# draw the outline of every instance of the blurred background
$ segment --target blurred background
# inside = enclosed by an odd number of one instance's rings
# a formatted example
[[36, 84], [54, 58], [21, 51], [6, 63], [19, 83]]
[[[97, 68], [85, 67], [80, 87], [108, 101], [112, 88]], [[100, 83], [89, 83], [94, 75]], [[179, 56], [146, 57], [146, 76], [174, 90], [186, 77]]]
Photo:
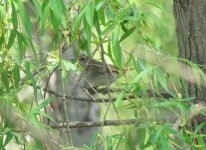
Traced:
[[[142, 24], [138, 30], [121, 43], [121, 46], [125, 53], [130, 53], [135, 48], [142, 50], [155, 50], [170, 56], [177, 56], [178, 54], [177, 43], [175, 29], [175, 24], [173, 14], [173, 0], [129, 0], [130, 5], [136, 5], [136, 12], [142, 21]], [[37, 59], [35, 59], [32, 53], [28, 51], [26, 53], [26, 60], [32, 62], [30, 67], [34, 70], [37, 65], [40, 69], [43, 62], [48, 62], [52, 63], [52, 57], [47, 53], [52, 53], [55, 55], [59, 52], [53, 53], [59, 46], [56, 42], [57, 37], [51, 23], [46, 18], [45, 23], [44, 30], [40, 29], [42, 28], [39, 23], [39, 18], [36, 9], [38, 7], [37, 1], [27, 1], [25, 6], [29, 14], [33, 29], [32, 36], [33, 42], [37, 55]], [[92, 103], [75, 101], [71, 99], [72, 100], [67, 100], [67, 106], [69, 121], [78, 121], [85, 122], [83, 121], [93, 122], [102, 120], [108, 105], [104, 103]], [[71, 129], [71, 134], [74, 146], [81, 147], [85, 145], [90, 145], [92, 140], [97, 134], [100, 129], [96, 127], [94, 128], [79, 128]], [[67, 96], [86, 98], [92, 97], [76, 83], [81, 73], [71, 71], [67, 73], [68, 77], [65, 81], [65, 92]], [[39, 76], [45, 81], [40, 83], [44, 88], [46, 85], [48, 90], [52, 90], [58, 93], [62, 93], [61, 88], [61, 75], [59, 71], [53, 72], [51, 77], [43, 73]], [[118, 113], [112, 108], [108, 111], [107, 120], [119, 119], [118, 115], [121, 116], [121, 119], [135, 118], [134, 113], [135, 111], [122, 106], [126, 106], [130, 103], [126, 102], [120, 107], [118, 109]], [[63, 59], [70, 61], [70, 60], [77, 59], [77, 53], [86, 53], [85, 50], [79, 48], [78, 43], [73, 42], [70, 46], [67, 41], [63, 47], [63, 48]], [[131, 137], [133, 136], [132, 132], [134, 131], [133, 127], [127, 126], [114, 127], [111, 126], [102, 128], [106, 137], [111, 135], [116, 136], [121, 136], [122, 132], [126, 132], [131, 133]], [[28, 85], [21, 88], [18, 94], [19, 98], [25, 105], [29, 107], [33, 98], [33, 88]], [[59, 107], [59, 111], [62, 111], [62, 98], [54, 95], [47, 92], [44, 98], [44, 93], [41, 89], [37, 99], [47, 99], [49, 97], [55, 101], [56, 101]], [[127, 77], [123, 76], [111, 86], [115, 88], [123, 84], [118, 85], [137, 75], [133, 71], [129, 72]], [[124, 68], [134, 68], [133, 63], [126, 64], [128, 57], [123, 55]], [[53, 110], [48, 110], [52, 117], [58, 120], [62, 116]], [[67, 134], [65, 130], [59, 129], [61, 135], [67, 142]], [[16, 44], [13, 49], [10, 50], [11, 55], [19, 55], [15, 48]], [[96, 53], [93, 58], [99, 60], [100, 60], [100, 53]], [[106, 58], [107, 63], [112, 64], [111, 58], [107, 57]], [[103, 94], [95, 95], [102, 98], [108, 97]], [[77, 3], [81, 6], [86, 2], [82, 0]], [[65, 29], [64, 36], [70, 40], [67, 32]], [[91, 48], [91, 52], [95, 50], [94, 43]], [[119, 93], [111, 95], [116, 98], [119, 94]], [[74, 18], [76, 11], [73, 15], [68, 17]], [[64, 2], [70, 4], [69, 0]], [[22, 72], [22, 76], [26, 75]], [[107, 46], [104, 47], [107, 51]], [[78, 67], [77, 62], [76, 65]]]

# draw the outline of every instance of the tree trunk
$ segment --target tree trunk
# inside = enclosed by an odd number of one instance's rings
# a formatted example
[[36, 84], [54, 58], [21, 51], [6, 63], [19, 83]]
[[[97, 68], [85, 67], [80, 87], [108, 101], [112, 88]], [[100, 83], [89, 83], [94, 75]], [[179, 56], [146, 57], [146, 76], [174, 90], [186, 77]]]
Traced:
[[[198, 64], [205, 65], [206, 63], [206, 0], [174, 0], [174, 15], [176, 22], [176, 31], [178, 40], [179, 52], [179, 56], [186, 59]], [[202, 93], [198, 91], [197, 86], [193, 84], [189, 84], [189, 92], [190, 96], [195, 96], [200, 97], [200, 96], [204, 98], [206, 95], [206, 90], [202, 89]], [[204, 66], [203, 68], [202, 66], [203, 71], [206, 71]]]
[[[192, 62], [197, 64], [204, 65], [206, 64], [206, 0], [174, 0], [174, 15], [176, 22], [176, 31], [178, 40], [179, 54], [180, 57], [192, 61]], [[188, 91], [190, 96], [195, 96], [197, 97], [195, 103], [196, 103], [201, 107], [197, 107], [202, 110], [202, 107], [204, 111], [205, 110], [206, 98], [206, 89], [202, 87], [201, 90], [198, 90], [197, 85], [191, 84], [189, 84]], [[206, 115], [196, 114], [192, 119], [188, 125], [189, 129], [194, 131], [197, 126], [201, 123], [206, 121]], [[201, 130], [200, 132], [206, 134], [206, 126], [204, 126]], [[205, 67], [201, 67], [201, 69], [205, 72], [206, 72]], [[194, 141], [195, 143], [199, 143], [195, 140]]]

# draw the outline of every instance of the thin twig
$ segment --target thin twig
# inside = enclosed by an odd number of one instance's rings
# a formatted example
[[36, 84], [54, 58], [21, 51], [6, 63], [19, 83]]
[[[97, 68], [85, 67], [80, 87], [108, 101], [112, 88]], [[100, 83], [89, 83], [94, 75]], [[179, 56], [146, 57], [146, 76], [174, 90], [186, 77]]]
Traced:
[[63, 76], [62, 71], [63, 73], [62, 66], [62, 46], [60, 46], [59, 49], [59, 61], [60, 59], [59, 66], [60, 71], [61, 77], [60, 75], [61, 80], [61, 84], [62, 96], [63, 109], [64, 115], [64, 122], [66, 122], [66, 131], [68, 135], [69, 140], [71, 145], [73, 146], [73, 142], [72, 141], [70, 129], [68, 125], [69, 119], [68, 115], [67, 104], [65, 96], [65, 88]]
[[[136, 123], [138, 121], [135, 119], [128, 119], [126, 120], [108, 120], [96, 122], [69, 122], [68, 124], [69, 128], [88, 128], [93, 127], [108, 126], [112, 126], [127, 125], [131, 125]], [[50, 127], [55, 128], [66, 128], [66, 125], [61, 123], [59, 124], [53, 125]]]
[[[108, 98], [95, 98], [95, 101], [93, 98], [77, 97], [73, 96], [69, 96], [65, 95], [65, 99], [68, 100], [80, 101], [87, 102], [96, 102], [100, 103], [104, 102], [107, 103], [105, 102], [115, 101], [116, 99], [116, 97]], [[52, 90], [46, 89], [42, 89], [45, 91], [46, 91], [51, 94], [55, 95], [57, 97], [62, 97], [63, 95]], [[160, 95], [164, 98], [166, 98], [164, 99], [172, 98], [172, 96], [166, 93], [162, 93]], [[137, 97], [133, 95], [129, 95], [131, 96], [124, 97], [123, 100], [134, 99]], [[149, 96], [153, 97], [153, 93], [152, 92], [148, 92], [148, 96], [151, 97]], [[161, 96], [157, 95], [158, 96], [160, 97]], [[141, 96], [138, 97], [141, 98]]]

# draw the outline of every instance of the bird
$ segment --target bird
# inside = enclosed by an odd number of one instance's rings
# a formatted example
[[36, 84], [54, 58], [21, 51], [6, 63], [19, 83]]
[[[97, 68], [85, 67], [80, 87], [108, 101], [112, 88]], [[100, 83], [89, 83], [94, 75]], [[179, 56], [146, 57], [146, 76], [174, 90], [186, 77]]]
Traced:
[[83, 69], [83, 71], [82, 75], [86, 81], [83, 86], [86, 88], [95, 88], [101, 86], [105, 86], [110, 85], [119, 77], [119, 73], [117, 68], [113, 65], [104, 63], [91, 58], [88, 56], [84, 55], [80, 55], [79, 59], [79, 63]]

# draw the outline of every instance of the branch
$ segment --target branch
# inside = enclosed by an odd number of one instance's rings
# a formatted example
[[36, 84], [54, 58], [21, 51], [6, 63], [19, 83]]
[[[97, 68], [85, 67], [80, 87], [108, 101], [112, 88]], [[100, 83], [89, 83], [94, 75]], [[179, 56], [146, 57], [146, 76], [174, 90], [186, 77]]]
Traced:
[[[130, 125], [135, 124], [137, 120], [135, 119], [129, 119], [127, 120], [105, 120], [103, 123], [102, 121], [96, 122], [74, 122], [68, 123], [69, 128], [86, 128], [95, 127], [99, 127], [103, 125], [104, 126], [113, 126], [126, 125]], [[51, 125], [52, 128], [65, 128], [68, 126], [65, 124], [59, 123], [61, 124]]]
[[[116, 99], [116, 97], [112, 98], [95, 98], [95, 100], [92, 98], [88, 98], [78, 97], [70, 96], [66, 95], [65, 98], [68, 100], [82, 101], [85, 102], [99, 102], [97, 103], [106, 102], [115, 101]], [[58, 97], [62, 97], [62, 94], [56, 92], [52, 90], [46, 89], [42, 89], [45, 91]], [[171, 98], [172, 98], [172, 96], [166, 93], [161, 93], [160, 95], [164, 98], [166, 99]], [[137, 97], [133, 95], [129, 95], [131, 96], [127, 96], [123, 98], [123, 100], [134, 99]], [[154, 97], [154, 95], [150, 92], [148, 92], [148, 96], [150, 97]], [[155, 95], [159, 97], [161, 96], [157, 95]], [[140, 98], [142, 97], [140, 96], [139, 96]]]

